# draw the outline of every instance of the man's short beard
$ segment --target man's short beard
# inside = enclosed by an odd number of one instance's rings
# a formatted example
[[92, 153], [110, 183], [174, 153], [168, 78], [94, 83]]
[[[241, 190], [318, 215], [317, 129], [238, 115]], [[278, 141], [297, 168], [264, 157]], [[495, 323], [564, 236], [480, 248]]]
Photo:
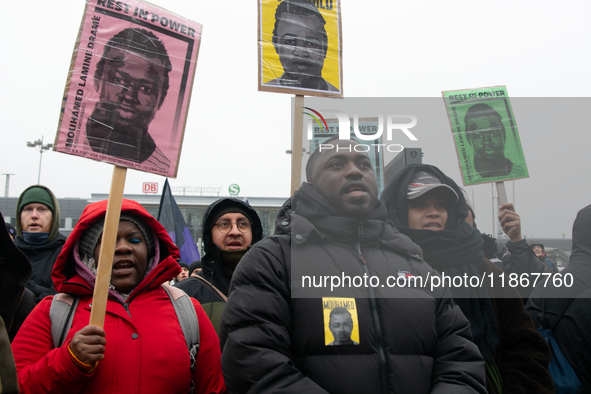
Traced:
[[375, 209], [376, 201], [372, 201], [370, 205], [366, 207], [361, 206], [348, 207], [344, 206], [336, 210], [344, 217], [351, 217], [356, 219], [362, 221], [371, 217]]
[[354, 218], [360, 221], [370, 218], [375, 210], [377, 202], [377, 196], [370, 195], [370, 203], [367, 205], [349, 205], [345, 204], [340, 195], [335, 198], [334, 194], [330, 196], [323, 195], [322, 191], [317, 190], [323, 197], [327, 199], [339, 214], [343, 217], [349, 217]]

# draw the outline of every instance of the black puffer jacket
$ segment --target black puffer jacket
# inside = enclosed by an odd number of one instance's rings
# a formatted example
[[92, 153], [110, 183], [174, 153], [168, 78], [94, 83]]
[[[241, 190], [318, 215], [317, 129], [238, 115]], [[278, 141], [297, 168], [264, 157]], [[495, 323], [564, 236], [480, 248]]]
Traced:
[[[434, 271], [416, 255], [421, 250], [405, 236], [398, 232], [387, 219], [384, 205], [380, 202], [371, 218], [361, 223], [352, 218], [339, 217], [331, 204], [307, 184], [303, 184], [278, 215], [276, 233], [257, 244], [245, 255], [233, 276], [229, 299], [223, 314], [221, 335], [223, 372], [229, 392], [237, 393], [485, 393], [484, 363], [476, 347], [470, 340], [470, 330], [466, 319], [451, 299], [448, 290], [436, 289], [435, 293], [410, 288], [385, 290], [378, 286], [358, 289], [345, 300], [338, 300], [330, 288], [318, 289], [323, 295], [296, 299], [290, 286], [298, 281], [292, 270], [320, 265], [332, 275], [363, 276], [377, 276], [384, 284], [387, 277], [434, 275]], [[327, 346], [333, 339], [327, 324], [330, 302], [354, 306], [352, 339], [360, 345]]]
[[[537, 317], [544, 311], [550, 325], [554, 326], [554, 334], [564, 354], [582, 382], [585, 393], [591, 393], [591, 238], [591, 204], [579, 211], [573, 226], [573, 246], [568, 266], [557, 275], [563, 282], [562, 286], [555, 286], [554, 280], [550, 280], [544, 287], [546, 280], [540, 280], [535, 289], [530, 295], [526, 308], [538, 328], [541, 324]], [[572, 304], [568, 308], [560, 320], [560, 314], [572, 299]], [[572, 286], [568, 287], [563, 283], [569, 283], [573, 279]], [[556, 284], [561, 284], [557, 279]]]
[[[206, 280], [226, 296], [227, 296], [231, 278], [226, 272], [222, 266], [221, 261], [220, 250], [213, 242], [211, 233], [214, 222], [211, 215], [214, 210], [223, 209], [230, 205], [236, 205], [248, 212], [252, 222], [252, 233], [253, 237], [251, 246], [262, 239], [263, 231], [261, 222], [256, 211], [252, 208], [248, 202], [233, 198], [225, 198], [216, 201], [210, 205], [204, 214], [202, 228], [203, 228], [204, 256], [202, 260], [202, 270], [198, 275]], [[183, 290], [190, 296], [198, 300], [204, 309], [218, 333], [221, 316], [225, 303], [222, 297], [213, 289], [208, 285], [196, 278], [190, 277], [175, 284], [175, 286]]]

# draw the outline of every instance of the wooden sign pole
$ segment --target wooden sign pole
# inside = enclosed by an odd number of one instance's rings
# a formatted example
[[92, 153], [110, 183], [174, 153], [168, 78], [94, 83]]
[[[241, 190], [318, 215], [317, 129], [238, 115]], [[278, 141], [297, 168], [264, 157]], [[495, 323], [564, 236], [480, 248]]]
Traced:
[[303, 139], [303, 113], [304, 95], [295, 95], [294, 112], [294, 117], [292, 141], [292, 153], [291, 176], [291, 187], [290, 196], [293, 196], [294, 192], [299, 189], [301, 182], [302, 149]]
[[504, 204], [508, 202], [505, 186], [503, 181], [498, 181], [500, 182], [495, 182], [497, 190], [497, 192], [500, 204]]
[[112, 266], [121, 210], [123, 194], [127, 169], [126, 167], [115, 166], [113, 172], [105, 219], [100, 248], [100, 252], [95, 283], [90, 320], [89, 324], [103, 328], [104, 324], [109, 288], [111, 279]]

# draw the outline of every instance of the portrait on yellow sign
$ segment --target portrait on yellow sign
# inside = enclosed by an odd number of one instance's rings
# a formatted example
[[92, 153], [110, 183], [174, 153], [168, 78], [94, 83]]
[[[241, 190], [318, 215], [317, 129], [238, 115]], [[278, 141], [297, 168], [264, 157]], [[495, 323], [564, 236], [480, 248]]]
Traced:
[[259, 35], [258, 39], [259, 61], [259, 90], [313, 96], [342, 97], [342, 52], [340, 2], [335, 0], [259, 0]]

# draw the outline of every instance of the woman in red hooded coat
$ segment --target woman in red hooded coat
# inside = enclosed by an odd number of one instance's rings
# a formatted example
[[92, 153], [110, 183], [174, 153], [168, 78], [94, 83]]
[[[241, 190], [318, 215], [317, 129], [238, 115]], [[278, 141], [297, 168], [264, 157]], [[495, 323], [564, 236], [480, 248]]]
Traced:
[[171, 300], [161, 285], [180, 273], [179, 252], [163, 227], [137, 201], [123, 200], [112, 271], [111, 284], [103, 329], [88, 325], [102, 230], [107, 200], [88, 205], [66, 243], [54, 266], [52, 275], [56, 290], [61, 293], [77, 294], [80, 298], [70, 329], [61, 347], [54, 348], [49, 313], [52, 297], [45, 298], [27, 318], [12, 345], [17, 367], [19, 386], [22, 393], [189, 393], [192, 380], [195, 385], [195, 393], [226, 393], [221, 371], [219, 341], [214, 329], [199, 303], [192, 299], [199, 322], [200, 336], [200, 349], [197, 356], [195, 372], [191, 374], [189, 352]]

